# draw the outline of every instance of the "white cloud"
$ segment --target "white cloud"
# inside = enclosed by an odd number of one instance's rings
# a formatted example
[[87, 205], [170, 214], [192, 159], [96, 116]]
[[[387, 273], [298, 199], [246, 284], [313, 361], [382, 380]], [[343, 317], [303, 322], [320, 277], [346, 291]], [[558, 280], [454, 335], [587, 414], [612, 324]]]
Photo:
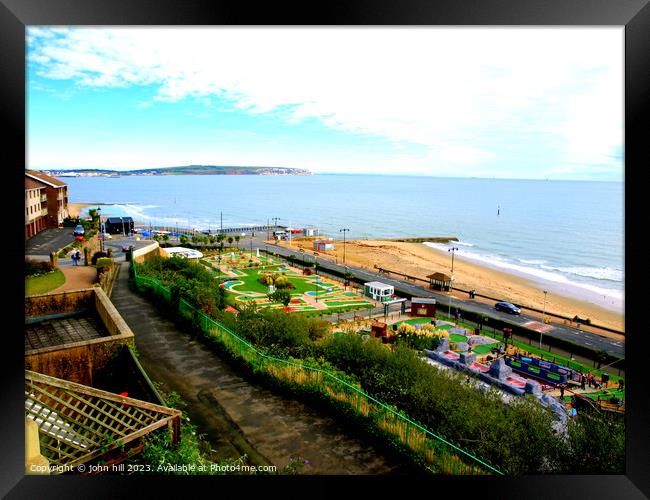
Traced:
[[413, 28], [291, 28], [219, 28], [133, 28], [49, 30], [29, 27], [30, 60], [38, 65], [37, 75], [55, 79], [70, 79], [81, 85], [96, 87], [122, 87], [132, 85], [158, 85], [157, 100], [176, 102], [191, 97], [206, 100], [207, 107], [218, 107], [225, 102], [249, 113], [278, 113], [291, 123], [314, 117], [333, 129], [385, 138], [397, 142], [427, 147], [429, 153], [414, 160], [421, 172], [509, 160], [501, 146], [511, 133], [526, 144], [548, 143], [548, 163], [606, 164], [615, 172], [622, 168], [621, 161], [610, 157], [622, 145], [623, 91], [623, 28]]

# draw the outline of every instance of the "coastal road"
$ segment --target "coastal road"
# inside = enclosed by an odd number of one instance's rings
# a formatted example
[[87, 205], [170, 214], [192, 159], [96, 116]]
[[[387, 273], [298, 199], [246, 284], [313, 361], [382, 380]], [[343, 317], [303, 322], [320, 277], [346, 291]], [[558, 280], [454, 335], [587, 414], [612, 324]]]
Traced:
[[[480, 313], [490, 318], [497, 318], [518, 325], [522, 325], [530, 321], [539, 321], [539, 317], [523, 314], [519, 316], [515, 316], [495, 310], [492, 305], [470, 299], [463, 300], [430, 290], [414, 283], [388, 277], [385, 275], [347, 265], [348, 270], [361, 279], [368, 281], [380, 281], [394, 286], [415, 296], [435, 298], [442, 313], [450, 305], [452, 311], [456, 307], [470, 311]], [[584, 345], [596, 351], [603, 350], [618, 357], [625, 358], [625, 343], [608, 337], [566, 326], [561, 324], [553, 323], [553, 329], [543, 333], [543, 337], [547, 336], [559, 338], [577, 344]], [[300, 253], [297, 248], [289, 248], [267, 243], [261, 236], [252, 239], [254, 247], [265, 248], [282, 256], [297, 255], [307, 263], [313, 263], [315, 259], [319, 264], [323, 264], [330, 268], [345, 273], [346, 267], [324, 259], [319, 259], [306, 252]], [[250, 238], [242, 239], [242, 245], [245, 249], [250, 243]]]

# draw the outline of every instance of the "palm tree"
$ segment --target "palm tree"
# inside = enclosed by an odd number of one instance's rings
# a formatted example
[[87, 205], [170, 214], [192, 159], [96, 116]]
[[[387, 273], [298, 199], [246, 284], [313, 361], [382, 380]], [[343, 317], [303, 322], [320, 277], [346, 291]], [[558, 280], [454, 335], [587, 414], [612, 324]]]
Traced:
[[234, 238], [237, 244], [237, 248], [238, 247], [240, 240], [241, 236], [239, 235], [235, 235]]
[[232, 236], [229, 236], [227, 239], [228, 242], [230, 247], [231, 247], [234, 240]]

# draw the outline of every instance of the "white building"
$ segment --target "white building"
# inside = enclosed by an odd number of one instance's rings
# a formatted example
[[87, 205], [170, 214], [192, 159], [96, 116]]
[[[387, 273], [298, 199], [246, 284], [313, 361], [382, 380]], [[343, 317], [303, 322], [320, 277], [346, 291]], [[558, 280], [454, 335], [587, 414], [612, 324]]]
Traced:
[[184, 258], [193, 259], [198, 259], [204, 256], [200, 251], [183, 247], [169, 247], [161, 249], [165, 252], [170, 256], [176, 256]]
[[377, 281], [370, 282], [364, 283], [364, 295], [381, 302], [391, 301], [394, 297], [394, 287]]

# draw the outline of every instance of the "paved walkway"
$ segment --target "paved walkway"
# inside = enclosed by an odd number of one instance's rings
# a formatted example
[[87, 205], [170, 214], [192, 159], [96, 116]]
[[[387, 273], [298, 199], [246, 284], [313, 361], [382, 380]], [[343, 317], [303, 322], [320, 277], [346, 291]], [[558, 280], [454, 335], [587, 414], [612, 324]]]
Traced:
[[303, 472], [314, 474], [362, 474], [417, 473], [417, 471], [402, 465], [399, 459], [360, 439], [333, 419], [300, 402], [280, 396], [261, 386], [252, 383], [200, 341], [179, 330], [174, 323], [162, 317], [158, 310], [145, 299], [128, 288], [128, 261], [121, 268], [112, 295], [113, 302], [134, 333], [141, 363], [152, 379], [162, 384], [164, 390], [178, 392], [187, 404], [186, 410], [191, 418], [221, 457], [238, 457], [247, 452], [252, 463], [276, 465], [279, 470], [289, 462], [289, 457], [299, 455], [311, 462]]
[[91, 266], [85, 266], [81, 265], [77, 266], [69, 265], [62, 265], [62, 258], [59, 262], [59, 268], [63, 273], [65, 277], [65, 283], [49, 293], [66, 291], [92, 287], [97, 281], [97, 271], [95, 267]]

